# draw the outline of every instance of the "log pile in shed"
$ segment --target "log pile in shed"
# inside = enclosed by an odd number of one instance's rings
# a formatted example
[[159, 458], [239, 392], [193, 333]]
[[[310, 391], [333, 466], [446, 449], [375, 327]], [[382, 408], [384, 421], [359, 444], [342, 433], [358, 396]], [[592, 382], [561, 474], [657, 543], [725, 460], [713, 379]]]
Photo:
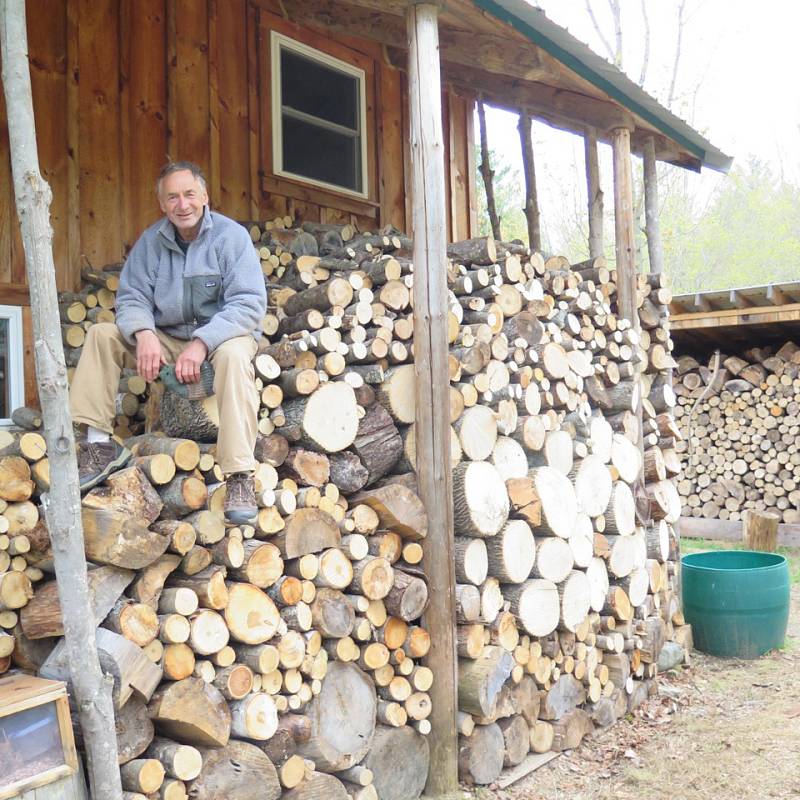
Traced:
[[[428, 521], [416, 492], [411, 241], [395, 229], [360, 235], [349, 226], [312, 224], [293, 229], [280, 222], [249, 226], [268, 283], [270, 308], [255, 365], [261, 397], [258, 482], [260, 511], [256, 525], [226, 528], [222, 521], [223, 488], [215, 459], [216, 409], [213, 399], [190, 404], [126, 374], [120, 385], [116, 433], [136, 452], [134, 461], [83, 498], [86, 549], [103, 667], [114, 677], [121, 763], [129, 796], [208, 797], [408, 799], [420, 796], [427, 769], [431, 673], [423, 664], [431, 640], [421, 621], [428, 595], [421, 549]], [[528, 252], [522, 245], [475, 239], [449, 246], [450, 364], [461, 778], [468, 783], [490, 783], [529, 753], [574, 748], [595, 726], [608, 726], [655, 691], [660, 649], [668, 638], [687, 639], [675, 590], [677, 438], [666, 370], [673, 364], [665, 310], [670, 298], [657, 276], [639, 277], [640, 332], [616, 314], [615, 273], [600, 259], [578, 265]], [[0, 544], [0, 670], [12, 665], [65, 677], [58, 602], [46, 530], [36, 500], [50, 480], [35, 411], [18, 411], [19, 430], [1, 443], [0, 468], [5, 474]], [[113, 319], [114, 271], [85, 273], [86, 291], [61, 298], [65, 337], [74, 363], [86, 325]]]
[[800, 523], [800, 448], [797, 443], [800, 430], [800, 347], [788, 340], [782, 347], [749, 349], [738, 355], [714, 354], [703, 364], [691, 356], [682, 356], [676, 361], [675, 392], [679, 399], [675, 413], [684, 440], [675, 448], [683, 463], [683, 472], [678, 487], [685, 516], [739, 521], [747, 510], [772, 513], [785, 523]]

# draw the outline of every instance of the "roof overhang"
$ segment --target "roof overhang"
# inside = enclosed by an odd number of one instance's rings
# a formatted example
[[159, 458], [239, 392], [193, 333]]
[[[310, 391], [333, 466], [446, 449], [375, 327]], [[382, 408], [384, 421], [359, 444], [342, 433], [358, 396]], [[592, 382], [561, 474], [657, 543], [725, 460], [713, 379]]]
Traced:
[[[555, 127], [581, 135], [592, 127], [601, 141], [610, 141], [612, 130], [623, 126], [631, 131], [632, 152], [641, 153], [648, 138], [654, 139], [657, 159], [698, 171], [704, 166], [725, 172], [733, 161], [615, 68], [525, 0], [439, 0], [439, 35], [443, 82], [464, 95], [483, 98], [489, 104], [515, 111], [523, 110]], [[404, 16], [410, 0], [280, 0], [280, 12], [292, 22], [333, 31], [340, 35], [372, 40], [383, 45], [385, 57], [397, 69], [407, 68], [407, 38]], [[273, 5], [274, 0], [255, 0], [263, 5]]]

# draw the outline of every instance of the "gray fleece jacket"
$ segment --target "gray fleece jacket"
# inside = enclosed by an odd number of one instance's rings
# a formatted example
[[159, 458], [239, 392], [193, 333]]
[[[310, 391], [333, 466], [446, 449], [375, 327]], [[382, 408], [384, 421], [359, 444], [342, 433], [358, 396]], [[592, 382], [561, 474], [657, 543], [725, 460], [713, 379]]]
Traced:
[[189, 245], [185, 257], [175, 238], [175, 228], [165, 217], [145, 230], [131, 250], [121, 274], [117, 300], [116, 324], [126, 340], [134, 345], [136, 331], [157, 328], [174, 337], [187, 340], [198, 338], [206, 344], [210, 352], [230, 338], [247, 334], [260, 338], [262, 320], [266, 312], [266, 290], [260, 263], [246, 229], [234, 221], [205, 207], [199, 235]]

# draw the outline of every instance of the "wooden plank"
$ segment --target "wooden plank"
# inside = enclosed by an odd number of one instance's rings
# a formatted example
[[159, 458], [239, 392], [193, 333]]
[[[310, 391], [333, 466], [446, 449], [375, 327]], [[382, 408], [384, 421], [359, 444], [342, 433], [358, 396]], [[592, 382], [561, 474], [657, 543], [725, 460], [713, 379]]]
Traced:
[[81, 267], [80, 260], [81, 249], [80, 234], [80, 125], [79, 116], [80, 104], [79, 81], [79, 0], [66, 0], [66, 91], [67, 113], [66, 129], [67, 159], [67, 257], [68, 288], [73, 291], [79, 288]]
[[210, 163], [209, 107], [208, 16], [207, 3], [194, 0], [172, 0], [167, 6], [174, 6], [175, 38], [174, 96], [170, 96], [169, 102], [175, 104], [175, 144], [172, 150], [175, 160], [192, 160], [208, 171]]
[[678, 314], [671, 317], [670, 323], [673, 330], [700, 328], [795, 321], [800, 319], [800, 302], [778, 307], [770, 306], [749, 308], [745, 310], [735, 309], [728, 309], [709, 312]]
[[[23, 305], [22, 310], [23, 350], [23, 364], [24, 386], [25, 405], [34, 408], [39, 408], [38, 387], [36, 377], [32, 312], [29, 305]], [[29, 297], [26, 302], [30, 302]]]
[[219, 126], [220, 106], [218, 84], [218, 72], [220, 62], [226, 61], [225, 54], [238, 51], [225, 49], [224, 45], [220, 46], [218, 25], [220, 17], [227, 17], [227, 8], [220, 14], [217, 0], [208, 0], [207, 5], [208, 22], [207, 27], [208, 45], [207, 49], [208, 65], [208, 119], [209, 155], [207, 165], [207, 188], [212, 205], [219, 207], [221, 195], [221, 140]]
[[79, 115], [81, 150], [80, 165], [80, 192], [81, 196], [80, 223], [81, 250], [92, 266], [99, 267], [119, 260], [122, 254], [120, 186], [121, 180], [118, 53], [119, 20], [117, 0], [81, 0], [79, 7]]
[[450, 112], [449, 139], [451, 208], [453, 217], [451, 227], [454, 242], [470, 238], [469, 204], [469, 182], [468, 178], [469, 160], [467, 153], [469, 139], [467, 129], [472, 125], [471, 112], [471, 104], [465, 98], [448, 91], [448, 97]]
[[730, 291], [730, 295], [729, 298], [732, 305], [739, 309], [744, 309], [753, 307], [754, 305], [753, 301], [740, 291], [734, 289]]
[[456, 658], [453, 620], [455, 616], [453, 542], [453, 508], [449, 437], [449, 386], [438, 378], [446, 373], [448, 356], [447, 330], [446, 239], [444, 161], [436, 5], [412, 5], [407, 11], [409, 95], [411, 135], [414, 236], [414, 323], [417, 480], [429, 517], [429, 534], [423, 542], [426, 575], [433, 590], [424, 623], [436, 645], [426, 657], [437, 678], [431, 689], [433, 709], [431, 716], [430, 759], [427, 792], [435, 797], [458, 790], [456, 714]]
[[[247, 10], [247, 81], [248, 127], [249, 183], [249, 198], [250, 216], [255, 219], [259, 216], [261, 199], [260, 162], [262, 149], [260, 138], [267, 133], [262, 131], [261, 116], [263, 105], [271, 102], [266, 94], [262, 96], [259, 91], [260, 74], [259, 33], [260, 29], [259, 10], [248, 3]], [[262, 107], [258, 106], [261, 98]]]
[[122, 155], [123, 229], [123, 248], [127, 252], [144, 229], [161, 215], [153, 190], [156, 178], [166, 158], [167, 146], [166, 23], [164, 0], [121, 0], [120, 7], [120, 64], [122, 91], [121, 126]]
[[392, 224], [401, 230], [405, 230], [406, 222], [405, 211], [403, 122], [400, 72], [387, 65], [377, 65], [377, 80], [381, 100], [377, 110], [377, 130], [379, 145], [379, 157], [378, 162], [381, 211], [380, 218], [381, 225]]
[[471, 96], [467, 104], [466, 113], [467, 157], [467, 188], [469, 223], [467, 237], [472, 238], [478, 236], [478, 195], [476, 161], [474, 116], [475, 110], [475, 98]]
[[[700, 538], [712, 540], [741, 542], [743, 537], [742, 528], [742, 522], [726, 520], [712, 520], [703, 518], [681, 517], [678, 522], [680, 537], [685, 538]], [[800, 524], [782, 524], [778, 525], [778, 545], [783, 547], [800, 548]]]
[[0, 292], [3, 286], [12, 283], [11, 269], [12, 265], [12, 239], [16, 230], [18, 235], [18, 224], [16, 215], [13, 182], [11, 170], [10, 151], [7, 122], [5, 110], [5, 97], [4, 92], [0, 92]]
[[563, 753], [557, 752], [548, 752], [539, 754], [531, 753], [519, 764], [503, 771], [496, 782], [498, 788], [505, 789], [528, 775], [559, 757]]
[[[27, 9], [28, 20], [36, 20], [36, 24], [29, 25], [29, 47], [37, 142], [41, 173], [50, 186], [53, 196], [50, 208], [50, 219], [53, 230], [53, 252], [58, 290], [69, 289], [70, 276], [66, 267], [68, 259], [67, 238], [68, 198], [67, 191], [68, 169], [65, 131], [67, 124], [67, 100], [65, 88], [67, 32], [66, 5], [45, 0], [28, 0]], [[14, 263], [13, 282], [25, 283], [25, 267], [23, 261]]]
[[[218, 105], [216, 119], [219, 131], [219, 194], [213, 199], [222, 212], [236, 219], [245, 219], [250, 213], [249, 150], [248, 87], [248, 67], [247, 60], [239, 56], [247, 51], [247, 0], [225, 0], [223, 14], [219, 10], [219, 4], [214, 18], [216, 53], [211, 55], [216, 64]], [[229, 56], [233, 53], [238, 54], [234, 59]]]

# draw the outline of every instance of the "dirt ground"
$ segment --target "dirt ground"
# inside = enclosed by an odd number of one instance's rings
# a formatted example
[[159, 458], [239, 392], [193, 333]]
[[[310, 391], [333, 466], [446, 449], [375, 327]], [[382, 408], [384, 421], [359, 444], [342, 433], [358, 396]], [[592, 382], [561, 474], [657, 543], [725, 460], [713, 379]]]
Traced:
[[465, 796], [481, 800], [600, 800], [643, 798], [650, 800], [745, 800], [751, 798], [800, 798], [800, 585], [792, 587], [792, 607], [785, 649], [770, 653], [755, 661], [724, 660], [694, 652], [691, 666], [661, 677], [659, 695], [608, 730], [597, 732], [576, 751], [568, 752], [506, 790], [483, 788]]

